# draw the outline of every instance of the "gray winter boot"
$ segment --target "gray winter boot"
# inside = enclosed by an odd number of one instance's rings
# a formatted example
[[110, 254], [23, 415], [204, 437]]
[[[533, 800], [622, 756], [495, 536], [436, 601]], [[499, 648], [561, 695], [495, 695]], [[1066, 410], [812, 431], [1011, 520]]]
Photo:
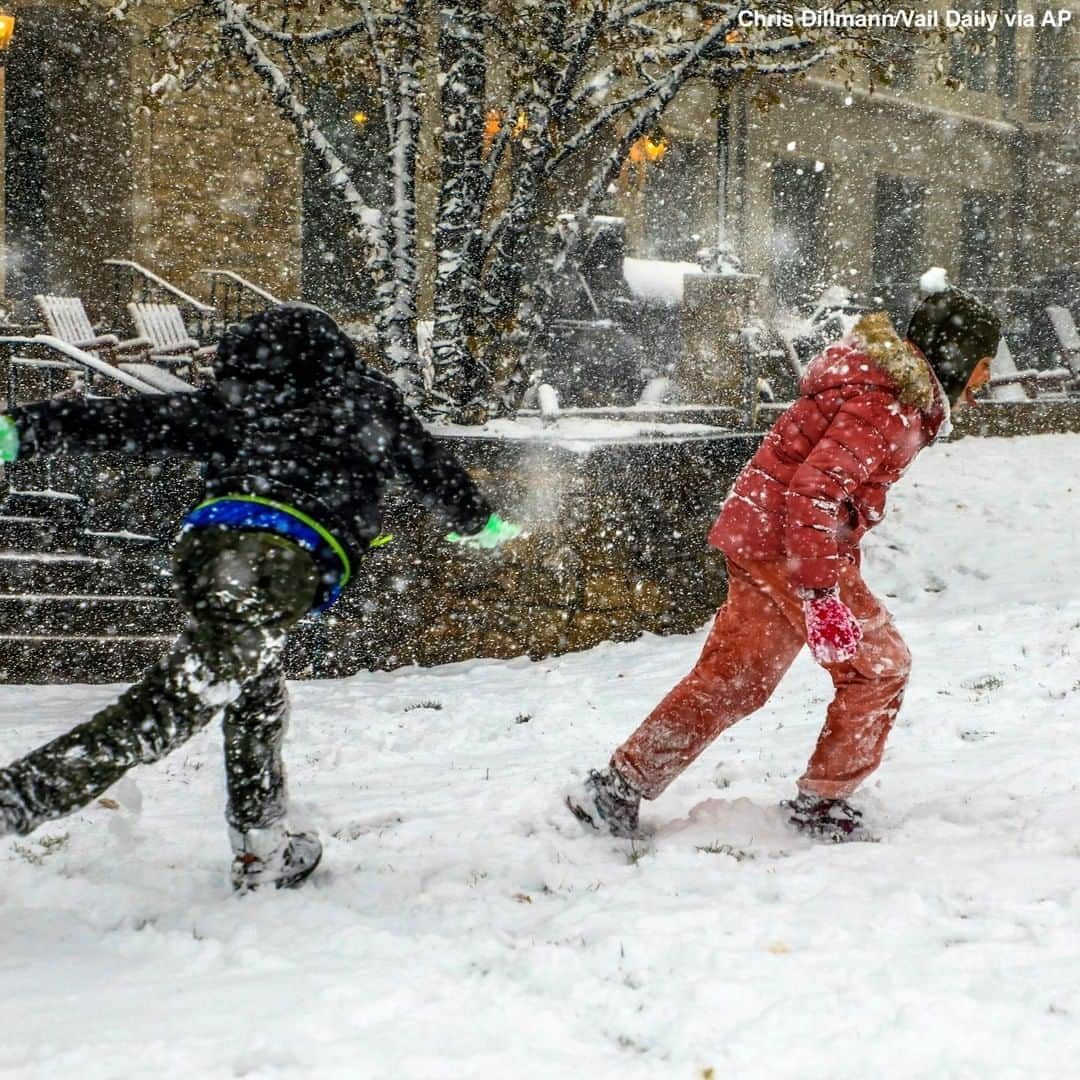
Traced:
[[231, 879], [234, 890], [241, 894], [253, 891], [261, 886], [270, 885], [276, 888], [293, 888], [302, 884], [318, 866], [322, 855], [322, 845], [314, 833], [289, 833], [283, 823], [266, 828], [241, 831], [229, 827], [229, 835], [234, 855], [231, 870]]
[[567, 796], [566, 805], [581, 822], [597, 831], [606, 831], [617, 837], [630, 839], [638, 836], [638, 823], [640, 795], [612, 765], [602, 770], [591, 770], [582, 785]]

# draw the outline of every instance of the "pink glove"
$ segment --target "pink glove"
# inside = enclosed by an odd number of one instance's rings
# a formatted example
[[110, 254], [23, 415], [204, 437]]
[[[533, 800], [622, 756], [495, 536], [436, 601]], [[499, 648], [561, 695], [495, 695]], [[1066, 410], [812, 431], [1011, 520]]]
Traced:
[[852, 659], [863, 636], [861, 628], [851, 611], [840, 599], [838, 588], [833, 589], [805, 598], [803, 604], [808, 644], [816, 661], [821, 664], [840, 663]]

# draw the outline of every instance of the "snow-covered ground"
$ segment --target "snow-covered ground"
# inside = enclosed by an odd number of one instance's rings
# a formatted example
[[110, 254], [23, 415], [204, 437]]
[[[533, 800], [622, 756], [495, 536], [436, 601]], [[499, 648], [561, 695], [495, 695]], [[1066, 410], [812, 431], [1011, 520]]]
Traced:
[[[538, 663], [484, 661], [297, 685], [289, 757], [297, 812], [327, 837], [325, 865], [303, 891], [236, 899], [226, 891], [219, 734], [206, 733], [161, 766], [136, 773], [113, 792], [118, 809], [97, 805], [24, 841], [0, 840], [0, 1075], [26, 1077], [602, 1078], [1068, 1077], [1080, 1069], [1080, 436], [965, 441], [927, 451], [893, 493], [890, 517], [866, 543], [866, 575], [890, 601], [916, 659], [911, 690], [884, 764], [858, 799], [881, 843], [820, 847], [788, 834], [775, 803], [790, 794], [822, 720], [829, 683], [804, 656], [768, 707], [725, 735], [643, 817], [653, 836], [637, 846], [585, 835], [559, 804], [568, 778], [605, 757], [694, 659], [703, 637], [653, 638]], [[116, 688], [0, 688], [0, 760], [11, 757], [72, 724], [112, 698]]]

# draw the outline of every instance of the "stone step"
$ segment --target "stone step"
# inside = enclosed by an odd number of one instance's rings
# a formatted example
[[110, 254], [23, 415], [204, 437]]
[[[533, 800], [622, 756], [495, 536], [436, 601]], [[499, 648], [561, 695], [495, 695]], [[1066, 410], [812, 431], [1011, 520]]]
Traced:
[[172, 599], [157, 597], [118, 597], [87, 595], [62, 596], [34, 594], [0, 596], [0, 631], [9, 636], [77, 636], [81, 635], [158, 636], [178, 633], [184, 624], [184, 616], [178, 603]]
[[10, 490], [0, 505], [0, 516], [78, 519], [83, 513], [84, 505], [81, 499], [75, 495], [61, 492], [47, 491], [28, 491]]
[[[0, 684], [69, 684], [128, 683], [136, 681], [148, 667], [166, 653], [175, 639], [175, 635], [140, 636], [136, 635], [85, 636], [57, 634], [26, 635], [0, 634]], [[337, 675], [316, 662], [300, 640], [291, 640], [282, 662], [288, 679], [304, 679]]]
[[173, 639], [172, 635], [156, 637], [123, 636], [109, 637], [31, 636], [0, 635], [0, 682], [31, 684], [64, 683], [104, 683], [133, 681], [168, 649]]
[[148, 555], [163, 551], [165, 547], [160, 537], [151, 535], [127, 532], [84, 531], [77, 534], [75, 547], [79, 553], [95, 557], [119, 557], [132, 554]]
[[73, 548], [77, 531], [73, 522], [54, 517], [10, 515], [0, 517], [0, 551], [52, 552]]
[[126, 558], [108, 559], [69, 553], [32, 553], [0, 552], [0, 594], [102, 595], [115, 596], [173, 596], [172, 581], [165, 558]]

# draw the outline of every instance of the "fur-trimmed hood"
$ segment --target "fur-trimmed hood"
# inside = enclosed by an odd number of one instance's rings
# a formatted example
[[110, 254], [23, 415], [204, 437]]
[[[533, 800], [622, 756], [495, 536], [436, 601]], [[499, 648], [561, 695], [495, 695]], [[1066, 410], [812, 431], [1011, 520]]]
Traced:
[[802, 392], [811, 395], [854, 383], [892, 387], [902, 404], [930, 414], [940, 408], [943, 398], [928, 362], [917, 350], [900, 338], [885, 311], [861, 316], [850, 334], [837, 344], [827, 349], [812, 362], [803, 379]]

